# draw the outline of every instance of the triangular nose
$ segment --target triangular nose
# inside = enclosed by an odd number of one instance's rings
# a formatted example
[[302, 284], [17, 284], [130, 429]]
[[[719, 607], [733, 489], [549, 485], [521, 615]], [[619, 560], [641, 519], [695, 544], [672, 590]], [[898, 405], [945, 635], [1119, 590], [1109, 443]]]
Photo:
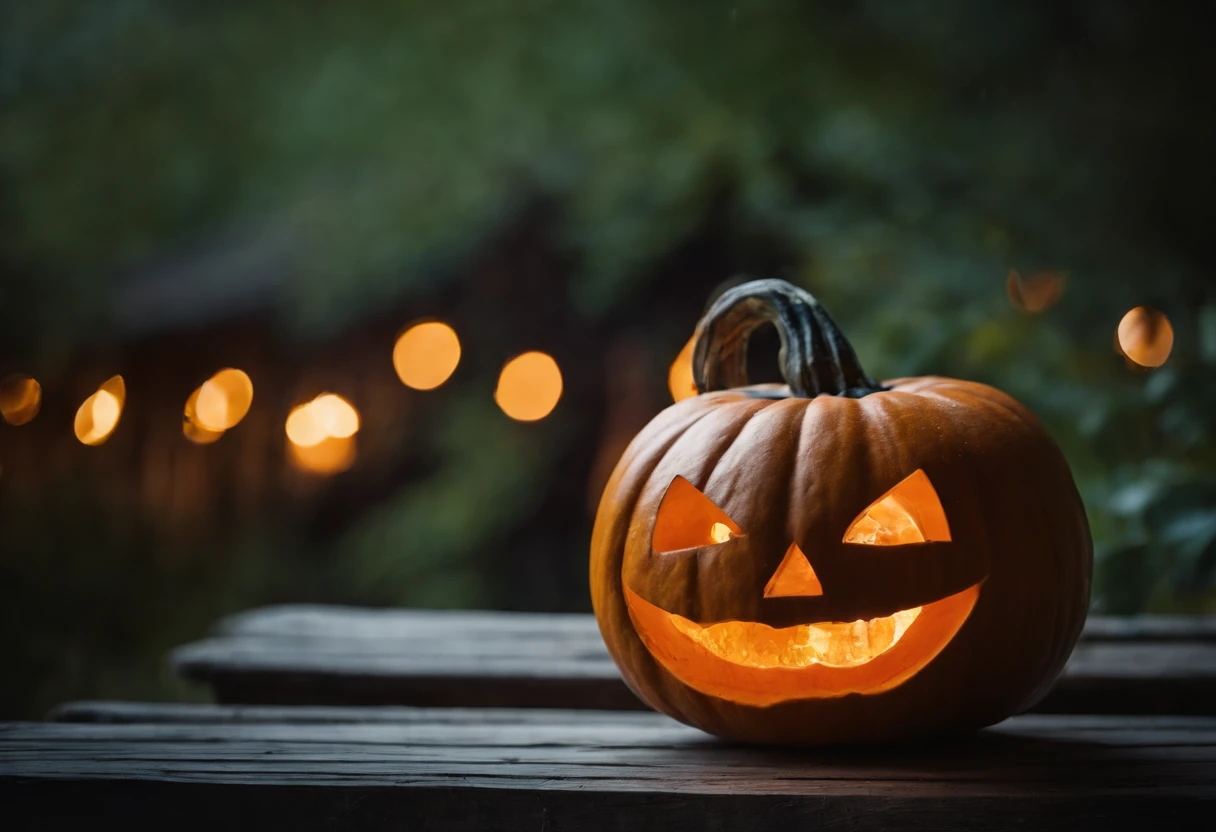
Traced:
[[763, 597], [812, 596], [819, 596], [823, 594], [822, 586], [808, 559], [796, 543], [792, 543], [785, 556], [765, 588]]

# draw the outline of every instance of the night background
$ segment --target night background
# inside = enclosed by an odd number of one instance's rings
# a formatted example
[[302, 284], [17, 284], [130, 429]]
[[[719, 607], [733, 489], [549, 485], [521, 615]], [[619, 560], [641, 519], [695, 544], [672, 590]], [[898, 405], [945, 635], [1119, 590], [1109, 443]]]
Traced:
[[[783, 277], [813, 292], [834, 315], [872, 377], [938, 374], [992, 383], [1031, 407], [1064, 449], [1085, 501], [1096, 547], [1094, 612], [1216, 612], [1216, 282], [1212, 276], [1216, 49], [1191, 6], [1127, 2], [694, 3], [587, 0], [449, 3], [36, 2], [0, 4], [0, 666], [0, 718], [38, 717], [66, 698], [204, 698], [169, 674], [162, 657], [231, 612], [274, 602], [588, 611], [587, 546], [597, 498], [623, 446], [672, 399], [668, 374], [710, 296], [744, 277]], [[456, 331], [462, 354], [453, 375], [432, 391], [407, 388], [394, 369], [394, 343], [411, 324], [437, 319]], [[326, 392], [342, 397], [360, 417], [336, 464], [302, 458], [285, 428], [289, 413]], [[562, 396], [543, 419], [516, 421], [495, 400], [505, 362], [538, 350], [560, 367]], [[182, 422], [193, 392], [230, 366], [252, 380], [253, 406], [225, 433]], [[80, 406], [115, 374], [124, 380], [121, 419], [107, 436], [74, 429]], [[775, 334], [753, 349], [754, 382], [777, 378]]]

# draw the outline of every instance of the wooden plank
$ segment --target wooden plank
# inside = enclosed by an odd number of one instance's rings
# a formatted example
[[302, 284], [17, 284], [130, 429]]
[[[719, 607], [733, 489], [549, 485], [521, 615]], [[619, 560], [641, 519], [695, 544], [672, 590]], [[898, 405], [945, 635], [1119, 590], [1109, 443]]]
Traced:
[[485, 785], [413, 783], [390, 786], [347, 785], [340, 788], [279, 784], [248, 788], [225, 783], [165, 781], [33, 780], [15, 786], [0, 782], [0, 798], [6, 803], [6, 816], [41, 830], [80, 830], [100, 819], [122, 822], [140, 821], [152, 828], [207, 829], [232, 828], [314, 830], [411, 830], [445, 832], [525, 828], [545, 832], [616, 830], [678, 832], [708, 830], [824, 829], [881, 832], [931, 832], [1094, 830], [1211, 830], [1212, 815], [1204, 797], [1123, 791], [1102, 799], [1061, 793], [1030, 800], [1008, 795], [956, 796], [925, 795], [913, 800], [881, 794], [841, 794], [826, 798], [792, 799], [783, 795], [653, 793], [645, 791], [611, 791], [594, 784], [583, 790], [536, 792]]
[[[593, 618], [588, 615], [391, 610], [288, 606], [253, 611], [222, 621], [217, 637], [179, 648], [171, 657], [176, 670], [187, 678], [210, 685], [220, 702], [258, 704], [389, 705], [548, 707], [638, 709], [644, 706], [627, 688], [607, 654]], [[1207, 637], [1216, 631], [1216, 616], [1190, 618], [1090, 619], [1086, 633], [1055, 688], [1035, 710], [1061, 713], [1216, 714], [1216, 641]]]
[[501, 657], [494, 661], [435, 659], [388, 654], [356, 660], [347, 656], [326, 663], [326, 655], [312, 652], [232, 657], [224, 643], [188, 646], [173, 653], [173, 663], [184, 677], [209, 684], [220, 703], [307, 705], [375, 705], [398, 704], [422, 706], [620, 709], [645, 709], [645, 705], [629, 690], [610, 661], [590, 662], [547, 660], [543, 657], [513, 660]]
[[[655, 727], [677, 729], [684, 736], [702, 736], [658, 714], [616, 711], [545, 709], [454, 709], [440, 708], [220, 705], [173, 703], [142, 703], [99, 701], [83, 701], [62, 704], [51, 714], [52, 721], [120, 725], [278, 724], [282, 725], [338, 723], [358, 725], [420, 724], [432, 727], [452, 725], [469, 726], [539, 726], [546, 730], [569, 727], [590, 731], [593, 737], [609, 736], [608, 744], [619, 744], [631, 730], [645, 730], [652, 744], [660, 736]], [[1120, 744], [1134, 745], [1159, 742], [1166, 737], [1179, 744], [1216, 744], [1213, 724], [1205, 718], [1170, 716], [1119, 718], [1103, 715], [1067, 715], [1021, 715], [1009, 723], [1028, 736], [1044, 731], [1058, 737], [1107, 739], [1118, 736]]]
[[[683, 769], [706, 782], [755, 766], [775, 775], [765, 789], [791, 793], [783, 782], [791, 770], [813, 760], [818, 779], [917, 781], [933, 779], [991, 783], [999, 791], [1010, 782], [1051, 782], [1062, 768], [1083, 760], [1099, 768], [1067, 775], [1068, 781], [1125, 779], [1127, 766], [1184, 760], [1199, 762], [1198, 775], [1216, 763], [1216, 718], [1136, 718], [1040, 716], [1020, 717], [966, 740], [915, 747], [781, 751], [728, 745], [656, 714], [607, 714], [596, 720], [581, 712], [504, 711], [469, 721], [470, 712], [396, 709], [376, 723], [344, 722], [337, 716], [326, 722], [277, 721], [292, 709], [261, 709], [228, 721], [234, 710], [203, 721], [183, 720], [180, 706], [176, 722], [159, 721], [155, 708], [148, 708], [143, 720], [120, 724], [21, 724], [0, 726], [0, 774], [106, 769], [111, 762], [147, 760], [151, 754], [170, 768], [220, 760], [256, 770], [257, 777], [272, 778], [277, 771], [293, 770], [294, 762], [330, 759], [335, 771], [349, 764], [376, 766], [404, 761], [450, 761], [458, 767], [512, 761], [538, 768], [565, 765], [573, 771], [645, 762], [663, 770], [621, 772], [624, 788], [637, 778], [666, 777], [670, 770]], [[1146, 789], [1161, 786], [1155, 782], [1139, 784]], [[197, 714], [206, 708], [186, 705]]]
[[1136, 616], [1090, 616], [1086, 621], [1082, 637], [1085, 641], [1119, 641], [1123, 640], [1148, 641], [1165, 641], [1216, 642], [1216, 615], [1175, 616], [1163, 615], [1140, 615]]
[[316, 637], [345, 636], [359, 638], [416, 638], [428, 636], [503, 639], [536, 636], [548, 639], [555, 635], [599, 642], [599, 632], [593, 616], [581, 613], [542, 613], [499, 611], [384, 609], [343, 606], [297, 605], [276, 605], [252, 610], [225, 618], [215, 627], [218, 635]]
[[91, 703], [74, 706], [75, 713], [108, 713], [110, 721], [0, 725], [0, 795], [9, 816], [43, 828], [78, 828], [86, 819], [196, 826], [227, 825], [341, 829], [643, 829], [770, 828], [799, 823], [799, 828], [916, 829], [1111, 829], [1135, 822], [1146, 828], [1209, 828], [1216, 819], [1216, 718], [1022, 716], [966, 739], [917, 746], [799, 750], [751, 748], [724, 744], [656, 714], [507, 710], [476, 712], [435, 709], [334, 709], [222, 708]]
[[1102, 642], [1088, 641], [1078, 644], [1051, 692], [1033, 711], [1056, 713], [1141, 714], [1182, 714], [1205, 715], [1216, 714], [1216, 643], [1191, 642]]
[[[512, 723], [541, 722], [548, 724], [575, 723], [580, 724], [635, 725], [638, 713], [614, 710], [530, 709], [502, 708], [434, 708], [399, 706], [289, 706], [267, 705], [217, 705], [193, 703], [148, 703], [101, 700], [84, 700], [64, 703], [56, 707], [47, 718], [51, 721], [120, 724], [156, 723], [191, 723], [195, 724], [224, 723], [349, 723], [426, 722], [432, 724]], [[1189, 717], [1158, 717], [1156, 724], [1162, 727], [1192, 724]], [[1103, 716], [1102, 726], [1109, 726], [1109, 720]], [[649, 719], [662, 719], [656, 715], [648, 714]]]

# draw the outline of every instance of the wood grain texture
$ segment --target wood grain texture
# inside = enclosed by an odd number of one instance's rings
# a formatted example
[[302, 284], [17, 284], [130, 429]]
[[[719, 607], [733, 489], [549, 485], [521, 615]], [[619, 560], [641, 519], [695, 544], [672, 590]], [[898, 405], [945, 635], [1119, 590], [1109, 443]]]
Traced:
[[[361, 609], [337, 607], [284, 606], [251, 611], [222, 621], [213, 638], [176, 649], [171, 660], [179, 674], [212, 687], [218, 700], [225, 703], [319, 705], [393, 705], [639, 709], [644, 706], [626, 687], [605, 649], [591, 615]], [[1059, 713], [1216, 714], [1216, 617], [1150, 617], [1089, 619], [1081, 641], [1052, 692], [1034, 710]]]
[[99, 820], [192, 828], [226, 825], [316, 829], [645, 829], [768, 828], [797, 823], [801, 828], [914, 829], [1113, 829], [1135, 821], [1147, 828], [1209, 828], [1216, 819], [1216, 718], [1023, 715], [969, 738], [924, 745], [866, 749], [772, 750], [728, 745], [654, 713], [571, 711], [231, 707], [81, 703], [62, 710], [91, 722], [0, 725], [0, 798], [20, 828], [72, 828]]

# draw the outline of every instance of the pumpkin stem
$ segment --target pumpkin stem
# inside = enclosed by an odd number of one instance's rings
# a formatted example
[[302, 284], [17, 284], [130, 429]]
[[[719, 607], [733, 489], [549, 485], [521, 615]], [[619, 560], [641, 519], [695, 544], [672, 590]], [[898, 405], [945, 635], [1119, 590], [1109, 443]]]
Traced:
[[783, 280], [765, 279], [748, 282], [726, 291], [714, 302], [698, 323], [693, 360], [694, 381], [699, 392], [748, 386], [746, 362], [748, 342], [752, 333], [763, 324], [771, 321], [779, 332], [781, 372], [795, 397], [811, 398], [823, 394], [857, 398], [885, 389], [865, 374], [851, 346], [822, 305], [809, 293]]

